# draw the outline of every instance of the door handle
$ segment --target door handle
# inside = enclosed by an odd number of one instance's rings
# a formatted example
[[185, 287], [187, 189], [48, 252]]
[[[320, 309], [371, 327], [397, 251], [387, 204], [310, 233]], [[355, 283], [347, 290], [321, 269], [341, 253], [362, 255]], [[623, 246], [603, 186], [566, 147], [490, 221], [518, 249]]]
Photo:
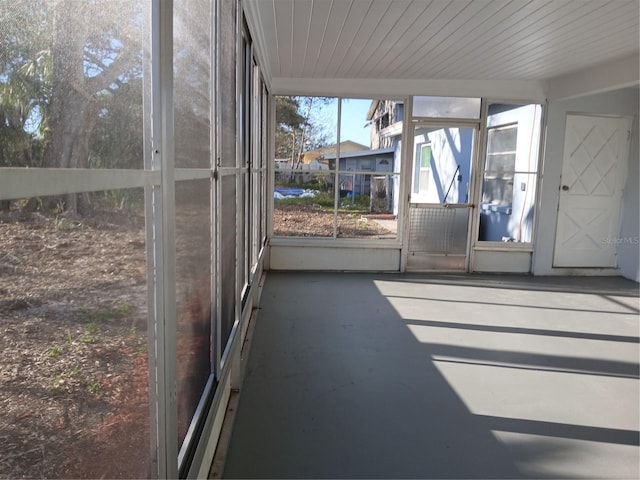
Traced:
[[571, 188], [567, 185], [562, 185], [562, 187], [561, 187], [563, 191], [569, 191], [570, 189]]

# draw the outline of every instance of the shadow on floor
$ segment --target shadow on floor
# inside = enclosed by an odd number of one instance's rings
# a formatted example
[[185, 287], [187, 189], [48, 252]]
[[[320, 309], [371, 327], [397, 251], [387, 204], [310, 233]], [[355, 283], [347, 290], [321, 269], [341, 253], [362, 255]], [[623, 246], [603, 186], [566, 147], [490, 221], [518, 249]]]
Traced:
[[[628, 449], [612, 454], [611, 462], [626, 463], [611, 473], [633, 471], [633, 460], [637, 468], [638, 420], [633, 428], [611, 428], [483, 414], [469, 409], [474, 397], [460, 394], [440, 366], [452, 361], [452, 366], [482, 365], [483, 370], [471, 369], [471, 376], [492, 367], [487, 389], [496, 387], [501, 370], [523, 368], [550, 375], [569, 374], [589, 378], [637, 382], [638, 362], [508, 350], [496, 350], [486, 346], [469, 347], [457, 344], [454, 336], [450, 343], [421, 341], [410, 331], [411, 324], [465, 336], [467, 329], [483, 335], [507, 334], [560, 337], [557, 341], [597, 341], [622, 342], [637, 349], [637, 333], [598, 334], [545, 325], [511, 326], [471, 323], [468, 318], [443, 317], [433, 320], [411, 318], [390, 302], [391, 297], [406, 295], [406, 283], [423, 290], [432, 284], [507, 289], [585, 293], [576, 282], [554, 281], [552, 285], [526, 277], [481, 280], [462, 277], [423, 278], [416, 276], [345, 274], [268, 273], [223, 475], [227, 478], [529, 478], [573, 476], [572, 463], [580, 457], [579, 442], [602, 442]], [[615, 280], [607, 288], [607, 295], [633, 297], [631, 285]], [[500, 410], [501, 390], [479, 394], [495, 396], [495, 408]], [[511, 444], [494, 432], [498, 431], [516, 435]], [[589, 280], [585, 290], [595, 292], [597, 285]], [[471, 378], [469, 383], [482, 385], [482, 378]], [[556, 467], [545, 465], [551, 459]]]

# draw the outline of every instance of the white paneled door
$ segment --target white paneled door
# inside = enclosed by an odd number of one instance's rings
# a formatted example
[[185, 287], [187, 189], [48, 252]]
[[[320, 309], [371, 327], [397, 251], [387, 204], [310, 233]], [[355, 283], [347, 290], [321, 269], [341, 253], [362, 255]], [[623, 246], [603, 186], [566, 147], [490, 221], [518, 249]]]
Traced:
[[626, 117], [609, 117], [578, 115], [567, 115], [566, 129], [554, 259], [554, 267], [617, 267], [616, 258], [622, 195], [626, 174], [628, 158], [628, 140], [630, 135], [631, 119]]

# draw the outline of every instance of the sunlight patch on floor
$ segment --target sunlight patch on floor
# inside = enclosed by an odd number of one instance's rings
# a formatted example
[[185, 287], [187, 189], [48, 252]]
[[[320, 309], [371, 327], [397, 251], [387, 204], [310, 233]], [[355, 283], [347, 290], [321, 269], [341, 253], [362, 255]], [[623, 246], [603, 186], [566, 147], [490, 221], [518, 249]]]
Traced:
[[638, 446], [607, 444], [597, 442], [509, 432], [493, 431], [493, 436], [512, 453], [513, 460], [523, 474], [535, 478], [611, 478], [611, 472], [616, 470], [616, 478], [638, 478], [639, 468]]
[[523, 365], [484, 365], [472, 359], [453, 359], [440, 356], [433, 359], [435, 366], [471, 412], [478, 415], [496, 416], [547, 422], [554, 422], [602, 428], [629, 429], [639, 423], [637, 380], [633, 379], [536, 369], [522, 369]]

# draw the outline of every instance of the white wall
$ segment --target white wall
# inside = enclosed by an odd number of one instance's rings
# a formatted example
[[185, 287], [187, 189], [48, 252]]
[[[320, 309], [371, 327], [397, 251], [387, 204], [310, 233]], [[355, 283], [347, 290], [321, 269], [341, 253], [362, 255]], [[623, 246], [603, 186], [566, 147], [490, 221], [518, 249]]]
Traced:
[[[558, 269], [553, 268], [553, 260], [560, 181], [564, 148], [565, 126], [567, 113], [626, 115], [634, 117], [630, 155], [628, 182], [624, 194], [624, 208], [622, 216], [623, 228], [620, 237], [638, 238], [638, 119], [639, 89], [635, 87], [562, 101], [550, 102], [548, 110], [547, 132], [539, 208], [538, 213], [537, 235], [534, 252], [533, 273], [538, 275], [614, 273], [616, 272]], [[620, 274], [638, 281], [638, 245], [622, 245], [619, 251]]]
[[269, 268], [273, 270], [333, 271], [368, 271], [397, 272], [400, 268], [400, 248], [392, 248], [352, 247], [339, 246], [283, 245], [276, 245], [277, 241], [271, 243]]
[[632, 128], [634, 134], [631, 140], [627, 182], [625, 186], [623, 204], [621, 238], [623, 242], [620, 246], [618, 251], [620, 271], [624, 277], [640, 282], [640, 237], [640, 210], [639, 181], [640, 177], [639, 160], [639, 125], [637, 111]]

